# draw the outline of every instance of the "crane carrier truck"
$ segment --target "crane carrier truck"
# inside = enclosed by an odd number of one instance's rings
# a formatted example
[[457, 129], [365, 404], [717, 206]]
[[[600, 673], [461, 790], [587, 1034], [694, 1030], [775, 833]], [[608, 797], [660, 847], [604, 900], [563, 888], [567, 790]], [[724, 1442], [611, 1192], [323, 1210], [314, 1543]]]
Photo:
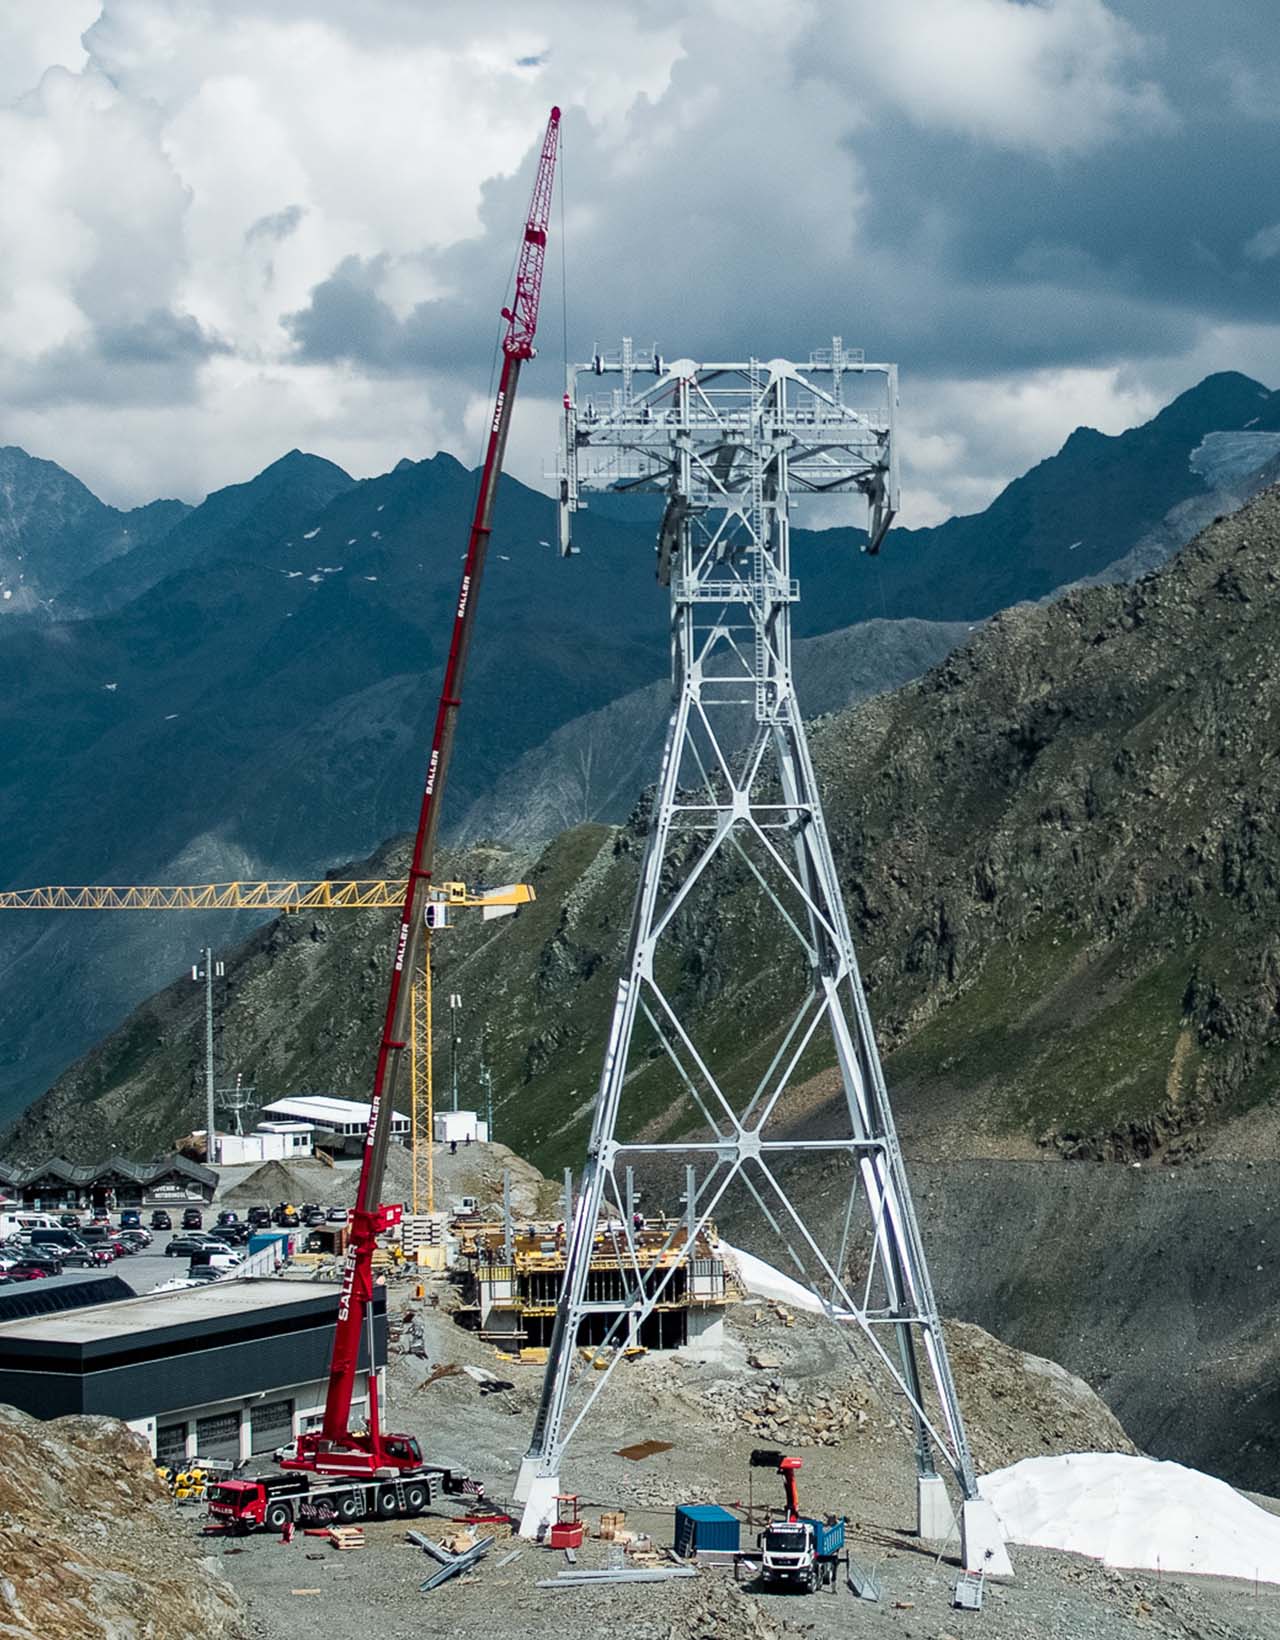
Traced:
[[322, 1478], [298, 1471], [216, 1482], [205, 1491], [210, 1523], [240, 1534], [263, 1528], [279, 1532], [290, 1524], [315, 1525], [418, 1516], [430, 1508], [441, 1495], [483, 1497], [483, 1486], [448, 1469], [424, 1463], [418, 1440], [408, 1436], [385, 1436], [382, 1451], [390, 1461], [403, 1460], [404, 1468], [395, 1469], [389, 1464], [381, 1475], [367, 1478]]

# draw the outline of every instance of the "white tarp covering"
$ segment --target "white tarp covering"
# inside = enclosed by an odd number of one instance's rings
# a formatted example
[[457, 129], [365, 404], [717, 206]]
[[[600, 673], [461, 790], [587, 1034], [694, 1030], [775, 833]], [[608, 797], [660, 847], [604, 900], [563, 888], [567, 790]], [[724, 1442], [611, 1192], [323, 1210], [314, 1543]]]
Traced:
[[736, 1268], [743, 1284], [749, 1291], [796, 1309], [822, 1313], [822, 1305], [811, 1291], [800, 1283], [752, 1254], [740, 1250], [721, 1240], [719, 1246], [722, 1253]]
[[1088, 1453], [1030, 1458], [979, 1479], [980, 1492], [992, 1504], [1010, 1542], [1060, 1549], [1096, 1558], [1112, 1567], [1197, 1573], [1280, 1583], [1280, 1519], [1246, 1500], [1225, 1482], [1175, 1463], [1121, 1454]]

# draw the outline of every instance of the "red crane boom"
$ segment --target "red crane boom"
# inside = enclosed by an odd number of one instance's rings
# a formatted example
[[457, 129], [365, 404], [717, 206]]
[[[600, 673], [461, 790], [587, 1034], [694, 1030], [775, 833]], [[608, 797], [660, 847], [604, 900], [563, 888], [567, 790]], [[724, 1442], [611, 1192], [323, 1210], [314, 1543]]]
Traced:
[[333, 1474], [369, 1474], [380, 1469], [411, 1469], [422, 1462], [417, 1442], [406, 1436], [384, 1436], [380, 1427], [376, 1384], [371, 1364], [368, 1433], [350, 1431], [349, 1421], [362, 1335], [372, 1300], [375, 1238], [395, 1220], [399, 1210], [380, 1205], [396, 1083], [408, 1037], [410, 988], [404, 981], [418, 966], [424, 934], [426, 884], [431, 880], [440, 801], [448, 772], [467, 659], [491, 529], [491, 521], [521, 364], [533, 355], [559, 133], [560, 110], [553, 107], [547, 124], [520, 253], [511, 308], [504, 308], [503, 364], [463, 570], [394, 956], [385, 1021], [378, 1053], [364, 1152], [343, 1275], [323, 1425], [319, 1432], [301, 1437], [289, 1466]]

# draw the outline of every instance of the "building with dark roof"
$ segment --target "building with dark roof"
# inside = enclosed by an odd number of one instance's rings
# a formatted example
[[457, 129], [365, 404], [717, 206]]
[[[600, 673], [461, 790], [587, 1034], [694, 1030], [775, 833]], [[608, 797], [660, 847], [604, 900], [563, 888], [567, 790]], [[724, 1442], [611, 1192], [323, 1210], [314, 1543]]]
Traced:
[[[60, 1311], [0, 1321], [0, 1399], [42, 1419], [83, 1413], [120, 1418], [146, 1437], [159, 1461], [178, 1465], [196, 1457], [236, 1462], [265, 1454], [319, 1424], [322, 1415], [338, 1301], [338, 1289], [270, 1278], [228, 1280]], [[386, 1292], [375, 1288], [372, 1339], [376, 1369], [385, 1369], [387, 1346]], [[364, 1338], [353, 1411], [357, 1420], [368, 1404], [369, 1338]]]
[[163, 1206], [208, 1205], [219, 1182], [216, 1172], [177, 1153], [144, 1164], [115, 1155], [103, 1163], [91, 1165], [74, 1164], [58, 1156], [32, 1166], [0, 1162], [0, 1198], [20, 1202], [23, 1207], [45, 1211]]

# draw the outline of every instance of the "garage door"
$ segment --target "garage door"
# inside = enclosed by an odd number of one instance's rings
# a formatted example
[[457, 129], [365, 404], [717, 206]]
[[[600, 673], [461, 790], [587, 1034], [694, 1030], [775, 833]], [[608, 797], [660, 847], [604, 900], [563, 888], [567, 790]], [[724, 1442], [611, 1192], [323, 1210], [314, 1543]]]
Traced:
[[229, 1413], [197, 1419], [197, 1454], [200, 1458], [229, 1460], [235, 1462], [239, 1460], [239, 1417], [237, 1413]]
[[286, 1400], [256, 1405], [251, 1410], [251, 1451], [256, 1454], [268, 1452], [286, 1444], [292, 1437], [293, 1401]]
[[156, 1432], [157, 1464], [181, 1469], [185, 1464], [186, 1454], [187, 1423], [182, 1422], [174, 1424], [158, 1426]]

